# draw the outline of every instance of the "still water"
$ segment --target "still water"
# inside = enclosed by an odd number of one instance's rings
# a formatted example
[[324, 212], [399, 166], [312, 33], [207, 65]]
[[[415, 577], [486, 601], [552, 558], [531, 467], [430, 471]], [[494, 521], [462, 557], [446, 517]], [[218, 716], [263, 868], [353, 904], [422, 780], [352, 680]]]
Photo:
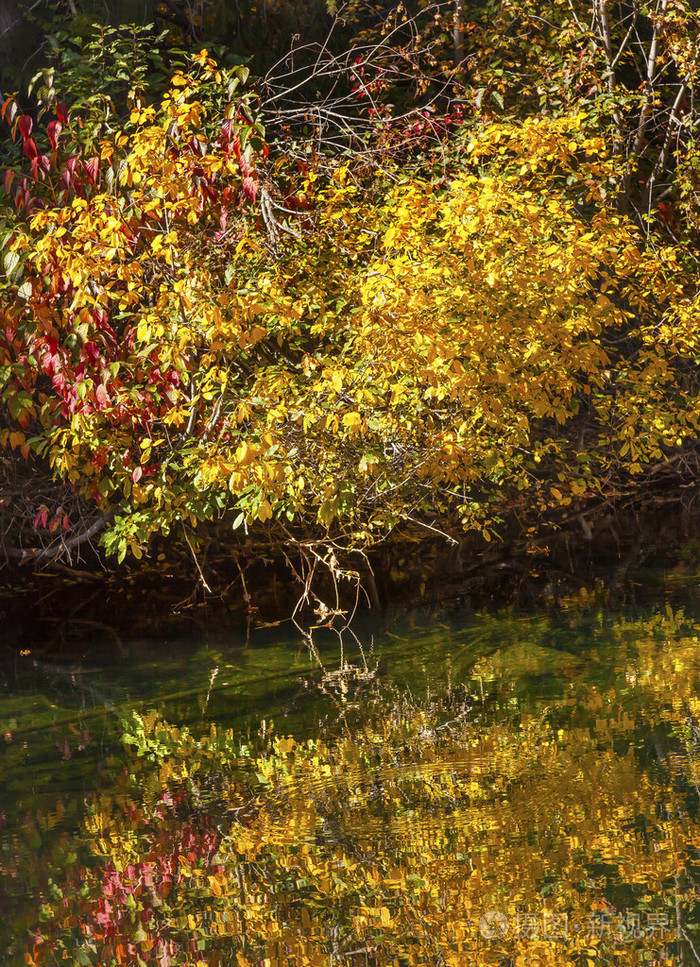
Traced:
[[676, 601], [620, 614], [585, 596], [538, 615], [388, 616], [356, 628], [363, 649], [348, 641], [341, 671], [337, 638], [319, 642], [324, 671], [285, 625], [260, 631], [247, 640], [234, 629], [198, 633], [185, 640], [126, 643], [126, 657], [97, 663], [37, 659], [36, 642], [8, 658], [0, 671], [0, 965], [187, 965], [191, 967], [333, 965], [502, 965], [687, 965], [700, 963], [700, 613]]

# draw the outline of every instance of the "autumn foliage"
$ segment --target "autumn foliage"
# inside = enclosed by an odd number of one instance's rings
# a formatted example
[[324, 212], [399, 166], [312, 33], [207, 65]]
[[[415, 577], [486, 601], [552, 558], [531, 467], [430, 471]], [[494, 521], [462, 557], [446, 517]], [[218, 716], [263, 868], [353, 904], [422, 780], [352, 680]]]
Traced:
[[[264, 525], [286, 535], [363, 549], [399, 526], [454, 535], [477, 531], [490, 540], [514, 514], [532, 532], [542, 521], [584, 514], [590, 505], [665, 476], [676, 455], [689, 454], [698, 434], [697, 270], [686, 246], [666, 232], [654, 235], [629, 206], [631, 161], [620, 178], [619, 142], [581, 96], [558, 110], [485, 116], [483, 90], [476, 109], [450, 113], [431, 148], [425, 111], [418, 157], [400, 167], [386, 137], [402, 125], [367, 105], [379, 128], [374, 154], [291, 161], [264, 140], [263, 105], [247, 86], [245, 69], [225, 70], [204, 50], [173, 75], [168, 91], [153, 104], [134, 94], [128, 115], [91, 139], [69, 105], [53, 100], [37, 122], [10, 96], [1, 109], [19, 155], [4, 177], [10, 207], [1, 236], [3, 265], [0, 354], [4, 415], [0, 441], [13, 458], [27, 460], [64, 483], [104, 530], [106, 549], [140, 556], [151, 536], [227, 516], [235, 530]], [[52, 513], [38, 506], [33, 530], [46, 530]]]

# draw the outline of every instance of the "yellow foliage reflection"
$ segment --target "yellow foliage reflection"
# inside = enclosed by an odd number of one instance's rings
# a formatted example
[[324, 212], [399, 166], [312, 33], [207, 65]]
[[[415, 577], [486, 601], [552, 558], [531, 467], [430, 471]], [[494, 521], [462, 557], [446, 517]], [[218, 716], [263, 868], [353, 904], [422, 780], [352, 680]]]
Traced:
[[[620, 620], [609, 630], [618, 654], [604, 667], [595, 651], [582, 658], [522, 641], [509, 645], [472, 668], [473, 679], [440, 700], [421, 702], [374, 682], [360, 709], [346, 705], [342, 729], [324, 738], [268, 735], [252, 748], [214, 725], [199, 737], [160, 719], [156, 713], [134, 715], [125, 732], [130, 764], [110, 791], [89, 803], [74, 863], [55, 868], [26, 952], [25, 963], [204, 965], [455, 965], [649, 965], [694, 963], [699, 838], [697, 781], [700, 744], [696, 626], [683, 615], [671, 611], [648, 622]], [[553, 683], [550, 698], [533, 701], [522, 683], [532, 675]]]

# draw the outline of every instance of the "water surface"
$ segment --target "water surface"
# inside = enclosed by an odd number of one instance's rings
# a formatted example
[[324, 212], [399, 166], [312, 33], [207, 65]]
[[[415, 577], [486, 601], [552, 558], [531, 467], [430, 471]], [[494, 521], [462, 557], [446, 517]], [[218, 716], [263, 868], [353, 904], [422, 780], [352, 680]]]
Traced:
[[233, 628], [174, 641], [129, 643], [127, 657], [98, 665], [38, 659], [32, 643], [4, 664], [0, 702], [3, 783], [0, 789], [0, 946], [7, 964], [133, 965], [501, 965], [694, 964], [700, 962], [698, 781], [700, 768], [699, 619], [677, 602], [622, 615], [585, 596], [538, 615], [392, 616], [356, 628], [365, 653], [349, 641], [342, 670], [335, 636], [319, 643], [324, 672], [285, 625], [261, 631], [249, 641]]

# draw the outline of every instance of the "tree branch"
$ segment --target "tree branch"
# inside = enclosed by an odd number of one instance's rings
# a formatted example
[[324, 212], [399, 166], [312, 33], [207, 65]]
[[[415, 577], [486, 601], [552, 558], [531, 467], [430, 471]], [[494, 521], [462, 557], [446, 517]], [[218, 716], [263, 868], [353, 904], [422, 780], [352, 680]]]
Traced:
[[642, 203], [642, 210], [645, 214], [649, 214], [651, 205], [654, 187], [659, 178], [665, 170], [671, 143], [678, 120], [677, 113], [694, 72], [692, 67], [682, 80], [668, 119], [666, 133], [663, 144], [651, 173], [645, 185]]
[[49, 561], [56, 560], [66, 553], [88, 541], [103, 529], [111, 519], [111, 515], [101, 516], [89, 527], [84, 531], [66, 540], [61, 540], [60, 544], [49, 547], [25, 549], [0, 544], [0, 554], [4, 555], [8, 560], [13, 560], [20, 563]]

